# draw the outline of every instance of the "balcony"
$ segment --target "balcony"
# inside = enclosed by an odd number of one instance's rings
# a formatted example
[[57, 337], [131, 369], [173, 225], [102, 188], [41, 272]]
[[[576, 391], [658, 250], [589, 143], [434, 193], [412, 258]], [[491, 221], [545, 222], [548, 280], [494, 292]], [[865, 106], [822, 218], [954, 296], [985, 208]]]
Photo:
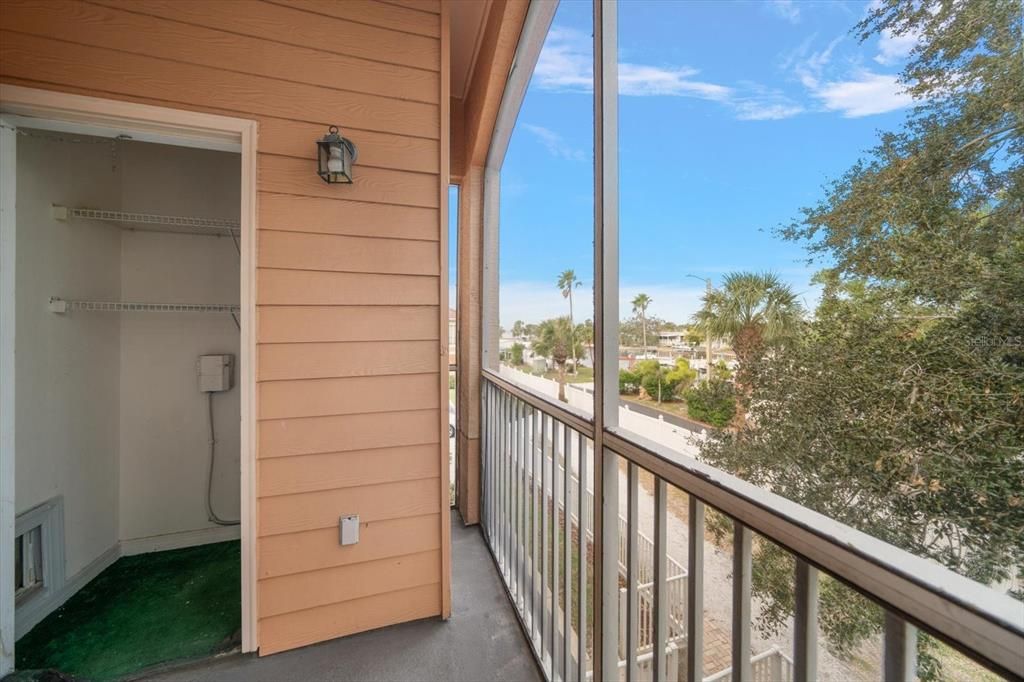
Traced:
[[[627, 680], [782, 681], [816, 679], [915, 679], [918, 630], [938, 638], [997, 675], [1019, 675], [1022, 663], [1024, 624], [1020, 605], [999, 593], [692, 459], [614, 428], [604, 429], [604, 459], [594, 457], [595, 428], [589, 415], [537, 395], [502, 376], [485, 370], [482, 392], [483, 530], [533, 653], [548, 680], [592, 680], [596, 662], [619, 675], [600, 674], [600, 678]], [[818, 620], [819, 586], [825, 579], [847, 586], [850, 600], [864, 598], [878, 609], [884, 628], [876, 647], [847, 662], [838, 659], [825, 647]], [[791, 559], [795, 615], [781, 645], [761, 645], [757, 625], [761, 605], [751, 586], [755, 556], [768, 545], [781, 549]], [[731, 543], [721, 541], [723, 519], [731, 537]], [[595, 504], [594, 490], [603, 490], [603, 504]], [[968, 679], [982, 672], [981, 668], [969, 668]]]
[[[827, 667], [817, 621], [818, 585], [822, 575], [837, 578], [885, 609], [884, 634], [874, 670], [860, 670], [859, 679], [913, 679], [918, 628], [942, 639], [998, 675], [1016, 676], [1021, 666], [1021, 614], [984, 587], [654, 444], [637, 444], [610, 431], [604, 440], [611, 457], [601, 472], [594, 471], [593, 424], [588, 415], [538, 396], [497, 374], [485, 371], [482, 384], [483, 518], [479, 528], [463, 525], [456, 515], [452, 523], [453, 611], [450, 621], [424, 620], [369, 632], [265, 658], [231, 656], [153, 675], [155, 680], [436, 680], [594, 680], [595, 641], [619, 673], [602, 679], [725, 682], [788, 682], [812, 679], [848, 679], [849, 672]], [[755, 646], [757, 600], [751, 589], [753, 547], [769, 541], [791, 549], [796, 606], [789, 648]], [[707, 518], [716, 512], [732, 519], [731, 551], [721, 553], [708, 538]], [[614, 522], [601, 527], [601, 510], [592, 493], [601, 486], [600, 474], [605, 474], [606, 508], [619, 509]], [[595, 603], [595, 572], [607, 569], [615, 578], [604, 583], [604, 604]], [[688, 508], [681, 511], [671, 498], [685, 493]], [[727, 603], [727, 627], [710, 614], [718, 614]], [[683, 535], [684, 549], [670, 541]], [[652, 519], [641, 511], [646, 499]]]

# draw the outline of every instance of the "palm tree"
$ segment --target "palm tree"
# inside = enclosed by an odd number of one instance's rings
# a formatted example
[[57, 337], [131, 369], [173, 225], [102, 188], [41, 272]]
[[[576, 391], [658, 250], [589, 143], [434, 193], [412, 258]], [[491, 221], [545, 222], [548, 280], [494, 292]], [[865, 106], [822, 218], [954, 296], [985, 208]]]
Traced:
[[745, 383], [744, 375], [752, 363], [769, 347], [783, 343], [797, 332], [803, 319], [803, 310], [791, 288], [772, 273], [737, 272], [726, 275], [721, 288], [709, 290], [703, 299], [703, 307], [694, 316], [694, 321], [701, 332], [712, 338], [728, 338], [739, 364], [738, 381]]
[[647, 354], [647, 340], [646, 317], [646, 311], [652, 300], [649, 296], [644, 293], [639, 293], [632, 301], [633, 313], [638, 315], [641, 319], [644, 353], [645, 358]]
[[[557, 284], [564, 298], [567, 298], [569, 302], [569, 316], [570, 334], [573, 334], [574, 325], [573, 310], [573, 289], [578, 287], [582, 284], [576, 277], [573, 269], [567, 269], [560, 274]], [[576, 372], [577, 362], [577, 356], [575, 350], [575, 341], [571, 338], [573, 364], [574, 372]]]
[[550, 358], [555, 364], [558, 375], [557, 381], [559, 386], [558, 397], [560, 401], [566, 402], [565, 391], [565, 365], [571, 354], [574, 358], [577, 350], [572, 325], [566, 316], [543, 321], [538, 327], [537, 335], [534, 339], [532, 345], [533, 351], [538, 354]]

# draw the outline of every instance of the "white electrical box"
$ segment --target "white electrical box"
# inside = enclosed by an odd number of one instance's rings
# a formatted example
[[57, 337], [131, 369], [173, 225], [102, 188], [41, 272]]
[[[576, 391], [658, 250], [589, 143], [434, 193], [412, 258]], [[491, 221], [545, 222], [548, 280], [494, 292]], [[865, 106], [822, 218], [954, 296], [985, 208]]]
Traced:
[[359, 540], [359, 515], [349, 515], [340, 517], [340, 545], [350, 545], [357, 544]]
[[205, 355], [199, 356], [198, 369], [199, 391], [204, 392], [218, 392], [230, 390], [232, 386], [232, 373], [234, 356], [229, 354], [220, 355]]

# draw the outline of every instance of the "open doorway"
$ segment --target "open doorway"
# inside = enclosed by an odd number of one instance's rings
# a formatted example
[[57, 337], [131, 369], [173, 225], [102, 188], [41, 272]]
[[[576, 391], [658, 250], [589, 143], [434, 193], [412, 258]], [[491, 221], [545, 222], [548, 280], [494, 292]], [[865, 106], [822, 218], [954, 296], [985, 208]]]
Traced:
[[0, 606], [6, 644], [13, 631], [18, 669], [53, 668], [87, 679], [114, 679], [174, 660], [201, 657], [243, 645], [252, 650], [249, 590], [251, 511], [251, 301], [246, 275], [252, 261], [242, 144], [210, 143], [120, 125], [107, 128], [3, 112], [5, 170], [14, 147], [14, 174], [5, 173], [4, 230], [4, 321], [13, 320], [13, 335], [4, 336], [4, 423], [14, 435], [3, 443], [3, 472], [14, 471], [13, 503], [3, 507], [4, 560], [15, 569]]

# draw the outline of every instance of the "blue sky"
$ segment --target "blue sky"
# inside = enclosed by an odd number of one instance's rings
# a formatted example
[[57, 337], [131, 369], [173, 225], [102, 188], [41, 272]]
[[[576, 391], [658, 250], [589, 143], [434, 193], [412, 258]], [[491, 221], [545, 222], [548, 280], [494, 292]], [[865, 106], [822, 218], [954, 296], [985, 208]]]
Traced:
[[[778, 240], [771, 229], [799, 217], [799, 209], [824, 197], [824, 184], [842, 174], [875, 143], [879, 131], [899, 128], [911, 102], [894, 80], [916, 37], [886, 35], [861, 43], [849, 31], [867, 12], [866, 2], [687, 2], [624, 0], [619, 4], [620, 122], [620, 307], [623, 319], [629, 314], [627, 301], [640, 290], [654, 297], [651, 313], [673, 321], [686, 321], [698, 306], [704, 283], [686, 276], [710, 277], [716, 285], [724, 273], [735, 270], [772, 270], [781, 276], [813, 306], [816, 300], [802, 246]], [[592, 67], [590, 2], [561, 1], [523, 105], [502, 171], [500, 262], [502, 326], [509, 327], [515, 319], [534, 321], [566, 312], [567, 305], [553, 286], [561, 270], [572, 267], [583, 282], [575, 315], [580, 320], [592, 315]]]

